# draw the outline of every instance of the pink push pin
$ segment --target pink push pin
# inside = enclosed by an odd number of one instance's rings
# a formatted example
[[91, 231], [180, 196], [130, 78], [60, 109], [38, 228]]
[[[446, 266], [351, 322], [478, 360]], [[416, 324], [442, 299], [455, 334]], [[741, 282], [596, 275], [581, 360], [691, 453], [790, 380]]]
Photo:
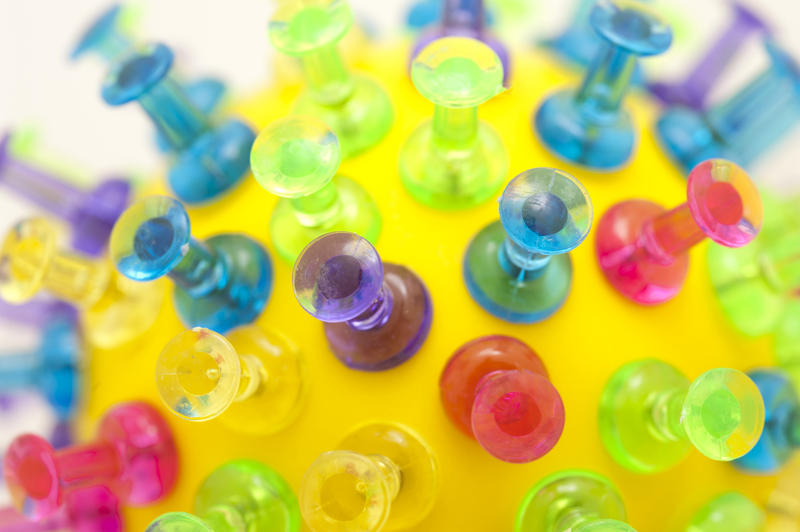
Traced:
[[31, 521], [13, 508], [7, 508], [0, 510], [0, 529], [4, 532], [60, 532], [68, 530], [72, 532], [121, 532], [124, 528], [117, 497], [106, 486], [96, 485], [74, 490], [65, 496], [62, 510], [52, 516], [40, 521]]
[[550, 381], [543, 363], [534, 351], [521, 341], [507, 336], [495, 335], [478, 338], [460, 347], [447, 363], [440, 379], [441, 398], [448, 417], [464, 432], [473, 437], [492, 455], [507, 462], [522, 463], [536, 460], [551, 450], [560, 438], [564, 425], [565, 414], [561, 397]]
[[53, 515], [80, 489], [92, 485], [105, 485], [124, 503], [136, 506], [155, 502], [167, 494], [175, 484], [178, 466], [177, 452], [171, 431], [163, 417], [149, 404], [141, 402], [131, 402], [116, 406], [107, 411], [100, 424], [98, 435], [94, 442], [62, 449], [55, 451], [47, 441], [38, 436], [27, 434], [15, 438], [6, 452], [3, 466], [5, 479], [16, 508], [26, 516], [37, 521]]
[[689, 262], [688, 249], [707, 238], [728, 247], [741, 247], [750, 242], [759, 232], [762, 219], [762, 205], [757, 189], [745, 171], [734, 163], [723, 159], [710, 159], [699, 164], [689, 173], [687, 185], [687, 202], [669, 211], [657, 204], [646, 200], [627, 200], [612, 206], [601, 218], [596, 231], [596, 252], [600, 267], [611, 284], [624, 295], [635, 302], [647, 305], [662, 303], [674, 297], [680, 290], [687, 274]]

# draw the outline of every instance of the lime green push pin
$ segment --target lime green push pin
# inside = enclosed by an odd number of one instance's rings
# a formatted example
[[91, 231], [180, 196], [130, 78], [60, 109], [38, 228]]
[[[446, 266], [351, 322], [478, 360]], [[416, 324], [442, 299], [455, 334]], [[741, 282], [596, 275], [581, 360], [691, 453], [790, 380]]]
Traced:
[[277, 472], [256, 460], [232, 460], [214, 470], [199, 487], [194, 502], [194, 514], [175, 512], [163, 514], [149, 525], [145, 532], [296, 532], [300, 530], [301, 519], [297, 499], [286, 482]]
[[693, 516], [685, 532], [761, 532], [766, 531], [767, 512], [742, 493], [732, 491], [720, 494], [709, 501]]
[[725, 368], [710, 369], [692, 382], [670, 364], [653, 358], [628, 363], [615, 372], [606, 385], [601, 398], [599, 410], [599, 425], [601, 438], [607, 450], [620, 465], [638, 473], [652, 473], [666, 470], [681, 461], [692, 446], [711, 459], [721, 461], [731, 461], [746, 454], [759, 440], [764, 424], [765, 415], [762, 397], [756, 384], [741, 371]]
[[381, 230], [381, 217], [376, 203], [363, 187], [351, 179], [336, 174], [340, 161], [340, 148], [336, 137], [322, 121], [310, 116], [298, 116], [279, 120], [271, 124], [258, 135], [251, 152], [251, 169], [256, 179], [262, 187], [281, 198], [273, 211], [270, 223], [270, 237], [280, 256], [293, 264], [308, 243], [325, 233], [337, 231], [355, 232], [375, 244]]
[[425, 122], [414, 131], [401, 149], [399, 161], [401, 179], [411, 195], [424, 204], [441, 209], [460, 209], [477, 205], [495, 194], [505, 181], [509, 166], [508, 154], [502, 140], [496, 132], [478, 119], [478, 106], [504, 90], [502, 62], [492, 49], [480, 41], [463, 37], [446, 37], [430, 43], [414, 59], [411, 69], [412, 81], [422, 96], [434, 104], [434, 115], [432, 121]]
[[353, 21], [351, 9], [345, 0], [303, 0], [281, 2], [269, 23], [269, 35], [273, 46], [283, 53], [299, 59], [307, 84], [307, 89], [296, 102], [296, 112], [317, 116], [330, 126], [340, 140], [343, 157], [348, 158], [377, 144], [388, 132], [393, 122], [394, 115], [391, 103], [384, 89], [367, 77], [350, 74], [337, 49], [337, 44], [349, 30]]

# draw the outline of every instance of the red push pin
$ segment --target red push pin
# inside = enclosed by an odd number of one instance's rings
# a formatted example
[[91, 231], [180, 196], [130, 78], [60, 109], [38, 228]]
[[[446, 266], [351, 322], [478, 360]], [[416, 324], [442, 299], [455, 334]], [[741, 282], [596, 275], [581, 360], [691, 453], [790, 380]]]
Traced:
[[478, 338], [460, 347], [450, 359], [443, 371], [440, 381], [441, 398], [448, 417], [464, 432], [473, 437], [492, 455], [507, 462], [520, 463], [536, 460], [552, 449], [563, 431], [565, 414], [561, 397], [550, 381], [543, 363], [534, 351], [521, 341], [507, 336], [495, 335]]
[[115, 406], [107, 412], [101, 422], [95, 442], [62, 449], [55, 451], [47, 441], [38, 436], [27, 434], [15, 438], [7, 450], [4, 460], [4, 476], [16, 508], [31, 519], [40, 520], [56, 513], [65, 501], [76, 491], [91, 485], [106, 485], [124, 504], [143, 505], [157, 501], [168, 493], [175, 484], [178, 465], [177, 452], [171, 431], [162, 416], [151, 406], [142, 402], [132, 402]]

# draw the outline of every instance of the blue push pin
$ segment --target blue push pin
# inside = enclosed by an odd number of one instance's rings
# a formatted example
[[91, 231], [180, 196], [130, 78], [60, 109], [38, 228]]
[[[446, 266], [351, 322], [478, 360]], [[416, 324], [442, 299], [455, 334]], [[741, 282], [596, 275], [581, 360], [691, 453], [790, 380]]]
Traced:
[[419, 0], [413, 4], [407, 13], [406, 18], [406, 24], [409, 29], [413, 31], [419, 31], [438, 22], [441, 16], [444, 0]]
[[783, 372], [773, 369], [756, 369], [747, 373], [757, 386], [763, 398], [765, 409], [765, 424], [760, 438], [756, 444], [748, 453], [734, 461], [734, 465], [744, 470], [755, 473], [772, 473], [780, 468], [800, 445], [800, 400], [792, 383]]
[[565, 172], [551, 168], [535, 168], [521, 173], [508, 184], [500, 199], [500, 220], [492, 223], [477, 233], [468, 246], [463, 263], [463, 274], [468, 290], [475, 301], [492, 314], [507, 321], [519, 323], [532, 323], [546, 319], [560, 308], [569, 294], [572, 275], [572, 264], [568, 252], [578, 246], [588, 234], [592, 219], [592, 206], [588, 193], [581, 183]]
[[168, 75], [174, 57], [169, 48], [162, 44], [155, 44], [126, 56], [122, 61], [114, 65], [102, 88], [102, 96], [109, 105], [117, 106], [136, 100], [154, 122], [177, 156], [168, 173], [169, 184], [179, 198], [188, 203], [202, 202], [219, 196], [241, 180], [249, 171], [249, 154], [256, 135], [246, 124], [232, 118], [217, 126], [213, 126], [187, 98], [177, 83]]
[[169, 197], [151, 196], [137, 202], [124, 212], [113, 229], [109, 246], [111, 257], [120, 273], [136, 281], [150, 281], [166, 275], [174, 281], [174, 300], [177, 312], [188, 327], [203, 327], [222, 333], [237, 326], [252, 322], [260, 315], [271, 293], [273, 276], [271, 260], [262, 245], [242, 234], [220, 234], [201, 242], [191, 238], [189, 217], [181, 203]]
[[622, 166], [630, 157], [634, 148], [636, 134], [628, 111], [622, 108], [622, 102], [631, 80], [639, 56], [650, 56], [662, 53], [670, 46], [672, 39], [671, 29], [662, 19], [637, 2], [625, 0], [598, 0], [591, 11], [590, 22], [603, 40], [578, 90], [563, 90], [546, 98], [534, 115], [534, 128], [542, 142], [554, 153], [568, 160], [599, 170], [609, 170]]
[[684, 170], [689, 170], [704, 160], [712, 158], [725, 158], [733, 161], [744, 167], [748, 166], [790, 130], [800, 119], [800, 66], [783, 50], [770, 40], [765, 40], [765, 45], [770, 61], [770, 66], [741, 90], [726, 101], [716, 105], [704, 113], [680, 106], [671, 107], [662, 114], [657, 123], [657, 134], [667, 152]]
[[590, 23], [590, 13], [597, 0], [579, 0], [571, 18], [569, 26], [560, 34], [553, 38], [546, 40], [543, 44], [555, 53], [558, 57], [567, 62], [583, 67], [587, 66], [595, 55], [602, 42]]

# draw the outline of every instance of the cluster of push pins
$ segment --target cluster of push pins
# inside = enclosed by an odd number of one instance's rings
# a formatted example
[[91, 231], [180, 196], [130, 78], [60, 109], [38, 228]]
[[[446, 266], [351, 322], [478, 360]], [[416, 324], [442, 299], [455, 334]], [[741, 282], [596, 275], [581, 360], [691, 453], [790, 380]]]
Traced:
[[[200, 422], [218, 418], [230, 429], [260, 435], [277, 433], [298, 417], [306, 384], [302, 349], [280, 332], [253, 325], [269, 301], [274, 279], [272, 258], [259, 241], [236, 232], [201, 240], [194, 238], [185, 205], [213, 202], [250, 176], [279, 199], [269, 221], [269, 238], [280, 260], [293, 264], [291, 283], [298, 304], [322, 323], [330, 352], [349, 369], [372, 372], [387, 370], [409, 361], [424, 345], [435, 316], [428, 285], [411, 267], [382, 261], [375, 247], [382, 230], [381, 208], [361, 184], [337, 173], [341, 161], [372, 149], [390, 132], [396, 111], [385, 89], [366, 74], [351, 72], [336, 47], [353, 25], [350, 8], [345, 0], [281, 1], [268, 26], [274, 48], [298, 60], [306, 84], [290, 116], [274, 121], [257, 135], [246, 122], [222, 115], [226, 86], [213, 78], [190, 80], [172, 75], [173, 55], [167, 45], [137, 43], [122, 23], [124, 9], [115, 6], [94, 22], [74, 49], [73, 58], [94, 55], [109, 65], [101, 96], [112, 107], [136, 101], [156, 126], [155, 144], [168, 158], [167, 182], [174, 196], [135, 197], [128, 178], [111, 176], [92, 190], [79, 189], [13, 152], [10, 134], [0, 142], [0, 183], [53, 214], [19, 221], [6, 235], [0, 255], [0, 314], [42, 328], [42, 346], [36, 353], [0, 357], [1, 389], [38, 388], [62, 422], [50, 440], [29, 434], [18, 436], [4, 453], [3, 474], [16, 509], [0, 510], [0, 530], [22, 532], [61, 530], [112, 532], [124, 529], [120, 507], [151, 504], [170, 493], [178, 477], [178, 453], [169, 424], [153, 406], [138, 401], [112, 406], [101, 420], [95, 441], [75, 445], [67, 427], [75, 409], [83, 341], [107, 350], [135, 340], [151, 329], [163, 302], [164, 276], [172, 280], [174, 307], [187, 329], [168, 342], [155, 363], [156, 387], [165, 406], [181, 419]], [[662, 304], [680, 293], [689, 268], [688, 249], [709, 237], [709, 272], [723, 311], [740, 331], [752, 336], [774, 334], [780, 369], [710, 369], [692, 380], [666, 361], [647, 359], [626, 363], [607, 379], [597, 414], [602, 442], [615, 463], [636, 473], [656, 473], [676, 466], [692, 449], [750, 472], [776, 472], [800, 444], [800, 401], [793, 384], [800, 359], [800, 212], [784, 199], [760, 194], [746, 170], [800, 119], [800, 70], [756, 14], [734, 2], [732, 21], [682, 83], [646, 81], [637, 59], [664, 53], [673, 41], [670, 26], [647, 4], [625, 0], [581, 0], [570, 27], [543, 45], [568, 63], [586, 70], [581, 85], [556, 92], [533, 108], [530, 121], [539, 142], [560, 158], [598, 173], [623, 167], [635, 153], [639, 129], [622, 103], [630, 86], [649, 91], [665, 105], [655, 127], [661, 146], [686, 174], [686, 202], [668, 209], [649, 200], [625, 199], [603, 213], [594, 228], [596, 263], [618, 294], [641, 306]], [[499, 219], [477, 232], [463, 252], [463, 281], [474, 302], [496, 318], [521, 325], [543, 321], [558, 311], [569, 296], [573, 272], [570, 254], [592, 232], [593, 208], [588, 191], [578, 179], [557, 168], [530, 168], [508, 181], [509, 159], [502, 137], [478, 117], [478, 107], [513, 84], [513, 55], [493, 32], [479, 0], [422, 0], [409, 13], [409, 26], [422, 28], [407, 68], [416, 90], [433, 104], [433, 117], [412, 132], [398, 153], [399, 176], [408, 194], [432, 209], [466, 209], [499, 196]], [[412, 429], [394, 422], [371, 422], [346, 433], [339, 444], [308, 465], [297, 495], [275, 469], [255, 460], [235, 460], [218, 467], [199, 485], [192, 513], [174, 512], [157, 517], [148, 531], [299, 531], [303, 521], [314, 531], [370, 532], [409, 528], [423, 521], [436, 502], [440, 472], [434, 449]], [[538, 460], [558, 444], [565, 424], [565, 405], [539, 354], [516, 337], [495, 335], [476, 338], [457, 348], [440, 373], [441, 403], [450, 421], [496, 459], [514, 464]], [[609, 480], [589, 470], [564, 470], [541, 479], [522, 500], [513, 528], [519, 532], [630, 531], [621, 496]], [[693, 532], [762, 530], [768, 509], [733, 491], [712, 499], [686, 527]], [[763, 40], [771, 66], [726, 101], [708, 106], [708, 94], [747, 36]], [[56, 217], [70, 224], [73, 241], [64, 246]]]

